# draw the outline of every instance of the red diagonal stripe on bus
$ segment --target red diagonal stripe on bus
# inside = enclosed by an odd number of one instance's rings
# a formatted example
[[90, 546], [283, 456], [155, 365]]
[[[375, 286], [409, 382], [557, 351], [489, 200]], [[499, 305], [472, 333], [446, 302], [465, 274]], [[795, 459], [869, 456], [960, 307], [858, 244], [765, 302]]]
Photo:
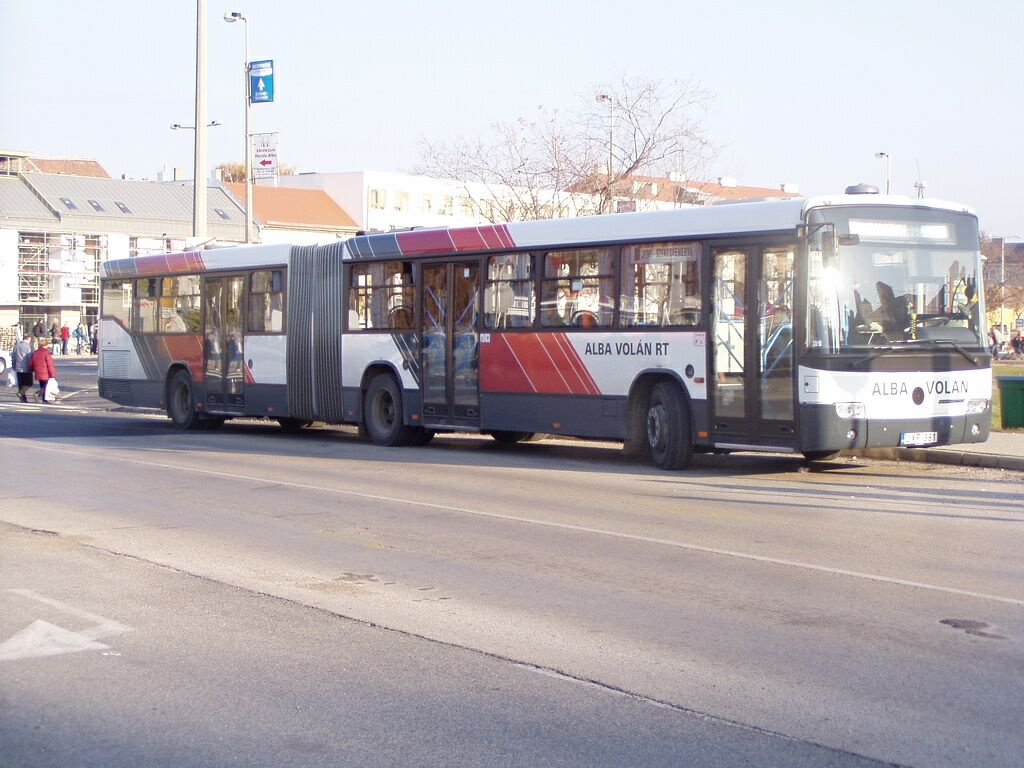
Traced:
[[478, 229], [474, 227], [465, 227], [451, 230], [451, 236], [457, 250], [461, 251], [468, 250], [478, 250], [483, 249], [486, 245], [484, 239]]
[[585, 394], [601, 395], [599, 387], [588, 369], [584, 360], [580, 357], [578, 352], [565, 333], [553, 334], [554, 340], [558, 343], [584, 388]]
[[[572, 389], [542, 340], [541, 335], [529, 333], [530, 334], [505, 334], [504, 338], [518, 366], [525, 374], [531, 389], [526, 391], [563, 394], [571, 393]], [[509, 360], [508, 364], [510, 368], [513, 362]]]
[[479, 228], [481, 237], [488, 248], [505, 248], [510, 241], [510, 238], [504, 225], [493, 225]]
[[569, 343], [564, 338], [564, 333], [548, 333], [539, 336], [553, 364], [558, 370], [567, 387], [572, 394], [592, 394], [588, 385], [586, 377], [579, 371], [579, 359], [573, 352]]
[[437, 230], [417, 230], [397, 233], [397, 241], [403, 255], [438, 253], [452, 252], [454, 244], [448, 230], [439, 229]]
[[490, 343], [480, 344], [481, 372], [481, 390], [488, 392], [510, 392], [521, 393], [538, 391], [531, 380], [524, 364], [509, 341], [509, 335], [492, 333]]

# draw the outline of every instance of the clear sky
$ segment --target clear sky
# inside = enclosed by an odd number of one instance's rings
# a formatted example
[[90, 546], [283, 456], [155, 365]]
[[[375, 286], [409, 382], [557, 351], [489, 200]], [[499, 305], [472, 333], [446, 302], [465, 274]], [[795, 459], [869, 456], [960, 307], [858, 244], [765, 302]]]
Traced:
[[[302, 0], [208, 0], [208, 117], [223, 124], [209, 130], [209, 164], [243, 160], [243, 27], [222, 21], [225, 11], [240, 11], [249, 18], [250, 59], [275, 61], [276, 102], [253, 106], [253, 131], [280, 131], [280, 160], [303, 171], [408, 170], [418, 161], [417, 140], [482, 135], [490, 123], [534, 114], [538, 106], [570, 110], [622, 76], [667, 80], [692, 78], [714, 95], [700, 119], [720, 151], [710, 170], [759, 187], [795, 182], [805, 194], [828, 194], [860, 181], [885, 186], [886, 164], [875, 153], [890, 154], [893, 192], [914, 196], [919, 167], [929, 196], [966, 203], [978, 211], [983, 229], [994, 235], [1024, 235], [1024, 208], [1021, 204], [1024, 51], [1015, 34], [1024, 27], [1022, 0], [848, 0], [834, 3], [815, 0], [515, 0], [381, 0], [355, 3]], [[191, 0], [0, 0], [0, 149], [95, 158], [113, 175], [152, 179], [164, 165], [192, 169], [192, 134], [168, 126], [194, 123], [196, 2]]]

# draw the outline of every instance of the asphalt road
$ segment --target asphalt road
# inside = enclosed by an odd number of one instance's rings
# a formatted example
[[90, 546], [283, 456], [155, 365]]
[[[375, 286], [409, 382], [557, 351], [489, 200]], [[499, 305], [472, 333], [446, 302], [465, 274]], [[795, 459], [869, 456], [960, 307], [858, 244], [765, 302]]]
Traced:
[[0, 755], [15, 755], [14, 765], [856, 765], [878, 762], [924, 766], [1017, 765], [1024, 746], [1024, 531], [1024, 491], [1015, 473], [843, 459], [812, 472], [786, 456], [707, 456], [684, 473], [665, 473], [625, 461], [613, 447], [560, 441], [508, 448], [477, 438], [441, 438], [428, 447], [388, 450], [359, 441], [350, 429], [311, 430], [293, 437], [261, 423], [230, 424], [218, 432], [177, 433], [161, 416], [122, 412], [79, 389], [71, 362], [66, 363], [64, 404], [51, 407], [0, 402], [0, 446], [5, 468], [0, 494]]

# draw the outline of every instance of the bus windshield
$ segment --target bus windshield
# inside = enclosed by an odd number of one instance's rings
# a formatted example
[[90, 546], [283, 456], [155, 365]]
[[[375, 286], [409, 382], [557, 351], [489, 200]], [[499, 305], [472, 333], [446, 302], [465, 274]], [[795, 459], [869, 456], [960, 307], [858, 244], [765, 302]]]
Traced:
[[985, 332], [981, 288], [978, 228], [975, 216], [948, 211], [906, 207], [858, 206], [814, 209], [809, 214], [810, 235], [808, 243], [806, 341], [807, 349], [823, 352], [840, 352], [846, 349], [882, 347], [932, 340], [969, 348], [984, 347]]

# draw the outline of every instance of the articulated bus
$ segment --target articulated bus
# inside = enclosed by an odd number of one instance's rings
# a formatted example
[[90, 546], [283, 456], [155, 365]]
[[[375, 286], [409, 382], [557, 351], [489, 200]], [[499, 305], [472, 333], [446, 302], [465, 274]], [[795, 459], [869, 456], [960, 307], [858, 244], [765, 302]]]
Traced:
[[183, 429], [216, 428], [232, 417], [274, 418], [288, 430], [319, 422], [356, 425], [376, 443], [391, 446], [426, 443], [438, 432], [479, 432], [508, 443], [545, 435], [623, 441], [627, 453], [646, 456], [664, 470], [685, 467], [694, 452], [785, 451], [818, 460], [845, 449], [982, 442], [989, 435], [992, 397], [977, 217], [962, 205], [868, 194], [765, 200], [662, 211], [448, 229], [420, 229], [363, 235], [323, 246], [243, 246], [109, 261], [103, 265], [99, 371], [99, 395], [122, 405], [162, 408]]

